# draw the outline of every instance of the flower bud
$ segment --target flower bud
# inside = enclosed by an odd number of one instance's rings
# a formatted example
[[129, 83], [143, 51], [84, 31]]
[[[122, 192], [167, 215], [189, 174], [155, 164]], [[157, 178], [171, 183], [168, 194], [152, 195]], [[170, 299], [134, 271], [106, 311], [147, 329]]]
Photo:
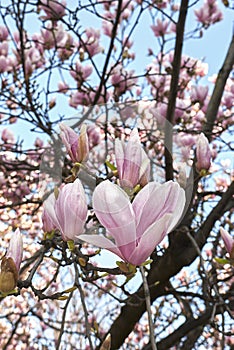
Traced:
[[18, 273], [22, 259], [23, 249], [23, 243], [21, 234], [19, 229], [17, 229], [12, 235], [9, 245], [8, 251], [1, 261], [0, 278], [0, 291], [4, 293], [8, 293], [16, 287], [18, 279]]
[[115, 143], [115, 152], [116, 162], [119, 178], [120, 186], [126, 189], [132, 189], [139, 184], [143, 187], [149, 182], [150, 170], [150, 161], [148, 157], [142, 147], [138, 133], [137, 129], [133, 129], [130, 135], [128, 143], [124, 144], [121, 140], [117, 139]]
[[100, 350], [110, 350], [111, 346], [111, 334], [108, 334], [101, 347]]
[[203, 133], [201, 133], [198, 138], [196, 148], [196, 156], [197, 158], [196, 167], [198, 171], [207, 170], [205, 171], [209, 170], [211, 163], [211, 151], [209, 145], [208, 139], [206, 137]]
[[75, 131], [71, 128], [62, 123], [60, 123], [61, 134], [60, 134], [62, 141], [64, 144], [68, 153], [70, 156], [73, 162], [76, 163], [76, 162], [81, 163], [87, 161], [89, 154], [89, 143], [85, 125], [82, 125], [82, 126], [80, 130], [80, 135], [77, 135]]
[[221, 226], [220, 230], [221, 236], [224, 242], [225, 246], [226, 249], [229, 254], [231, 259], [234, 259], [234, 240], [230, 234], [224, 229]]
[[18, 272], [15, 264], [13, 259], [9, 257], [10, 258], [3, 257], [1, 262], [0, 281], [0, 291], [4, 293], [7, 293], [11, 291], [16, 287], [18, 278]]

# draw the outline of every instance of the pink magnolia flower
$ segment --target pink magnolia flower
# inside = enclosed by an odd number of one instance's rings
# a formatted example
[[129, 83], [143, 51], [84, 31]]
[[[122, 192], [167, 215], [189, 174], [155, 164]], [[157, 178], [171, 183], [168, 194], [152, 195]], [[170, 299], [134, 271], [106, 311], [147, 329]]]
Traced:
[[101, 142], [101, 131], [99, 127], [93, 124], [87, 127], [87, 132], [89, 143], [89, 148], [91, 149], [97, 145]]
[[62, 123], [61, 122], [59, 126], [61, 130], [61, 132], [60, 136], [65, 146], [67, 151], [71, 158], [74, 163], [77, 162], [79, 163], [87, 161], [89, 153], [89, 143], [85, 125], [82, 125], [82, 126], [80, 130], [80, 135], [76, 135], [78, 134], [71, 128]]
[[140, 265], [146, 260], [155, 248], [163, 239], [175, 226], [181, 217], [185, 203], [185, 192], [178, 184], [171, 181], [164, 184], [152, 182], [148, 183], [136, 196], [132, 203], [126, 193], [118, 186], [107, 180], [99, 184], [94, 191], [93, 196], [93, 208], [96, 215], [101, 224], [105, 227], [107, 236], [111, 236], [112, 240], [100, 235], [89, 235], [87, 234], [79, 236], [80, 239], [108, 250], [114, 253], [125, 261], [134, 265]]
[[37, 148], [42, 148], [44, 143], [43, 144], [43, 140], [38, 137], [37, 137], [34, 142], [34, 146]]
[[44, 11], [46, 14], [47, 15], [43, 17], [43, 19], [48, 20], [58, 20], [62, 18], [65, 14], [66, 6], [66, 1], [64, 0], [60, 1], [52, 0], [41, 0], [40, 3], [41, 1], [40, 9], [44, 10]]
[[62, 62], [66, 60], [72, 55], [74, 48], [74, 40], [72, 36], [68, 33], [64, 32], [64, 34], [63, 39], [59, 40], [57, 38], [57, 42], [59, 47], [57, 51], [58, 56]]
[[61, 80], [58, 84], [58, 91], [62, 93], [66, 93], [69, 89], [69, 85], [66, 83], [62, 81]]
[[122, 141], [118, 139], [115, 142], [115, 154], [117, 167], [119, 178], [120, 185], [125, 188], [134, 188], [139, 183], [142, 187], [148, 183], [150, 174], [150, 161], [142, 147], [137, 129], [133, 129], [130, 135], [127, 145]]
[[79, 179], [76, 179], [74, 183], [67, 184], [60, 190], [57, 199], [54, 193], [53, 193], [45, 200], [44, 205], [44, 211], [47, 212], [43, 214], [47, 221], [43, 223], [47, 225], [46, 230], [48, 227], [48, 216], [53, 225], [49, 227], [55, 227], [60, 230], [62, 237], [64, 241], [71, 240], [76, 240], [79, 235], [84, 232], [84, 225], [86, 220], [87, 214], [87, 206], [85, 192], [83, 187]]
[[99, 43], [100, 41], [100, 32], [98, 29], [90, 28], [86, 28], [85, 32], [86, 36], [87, 37], [83, 40], [84, 44], [84, 50], [89, 53], [89, 56], [92, 57], [102, 51], [102, 48]]
[[111, 83], [115, 89], [114, 90], [114, 95], [119, 96], [129, 90], [134, 86], [136, 86], [137, 80], [138, 79], [134, 77], [134, 70], [127, 70], [120, 65], [118, 65], [112, 70], [111, 79]]
[[154, 34], [156, 37], [163, 36], [164, 36], [164, 35], [169, 33], [169, 21], [168, 21], [164, 19], [163, 21], [159, 19], [157, 19], [157, 23], [156, 25], [152, 25], [151, 28], [152, 29]]
[[19, 229], [17, 229], [12, 235], [7, 253], [6, 254], [1, 260], [0, 279], [0, 291], [4, 293], [7, 293], [11, 291], [16, 287], [18, 279], [18, 273], [22, 259], [23, 251], [23, 242], [21, 234]]
[[196, 102], [201, 102], [199, 103], [203, 104], [207, 96], [208, 92], [208, 86], [192, 86], [191, 91], [191, 101]]
[[234, 94], [230, 92], [226, 92], [223, 97], [222, 100], [223, 105], [228, 109], [232, 109], [232, 108], [234, 105]]
[[8, 35], [9, 35], [8, 29], [4, 26], [0, 26], [0, 41], [4, 41], [8, 39]]
[[200, 9], [194, 10], [194, 12], [197, 18], [197, 21], [202, 23], [206, 28], [210, 25], [222, 20], [223, 19], [223, 15], [221, 11], [219, 10], [217, 1], [215, 0], [205, 0], [204, 3]]
[[2, 55], [6, 57], [8, 56], [8, 51], [9, 47], [8, 42], [5, 41], [1, 43], [0, 41], [0, 55]]
[[201, 133], [198, 138], [196, 146], [196, 156], [197, 158], [196, 167], [198, 171], [205, 170], [209, 170], [211, 163], [211, 151], [209, 145], [208, 139], [206, 137], [203, 133]]
[[69, 101], [69, 105], [72, 107], [76, 108], [80, 105], [84, 105], [86, 106], [90, 104], [91, 103], [90, 92], [77, 91], [74, 93], [72, 93]]
[[14, 135], [12, 131], [6, 128], [2, 130], [2, 133], [1, 137], [3, 141], [3, 142], [8, 143], [14, 143], [15, 140]]
[[8, 67], [8, 60], [5, 56], [1, 55], [0, 58], [0, 73], [6, 72]]
[[224, 229], [221, 226], [220, 231], [221, 235], [225, 245], [226, 249], [229, 254], [231, 259], [234, 259], [234, 240], [230, 234]]
[[93, 69], [92, 65], [85, 65], [87, 66], [82, 65], [78, 60], [75, 65], [75, 68], [70, 71], [71, 76], [76, 80], [81, 83], [87, 79], [92, 73]]
[[[113, 23], [109, 20], [111, 19], [107, 20], [109, 21], [105, 20], [102, 22], [102, 26], [103, 34], [107, 36], [111, 37], [113, 29]], [[104, 17], [107, 18], [109, 17]]]

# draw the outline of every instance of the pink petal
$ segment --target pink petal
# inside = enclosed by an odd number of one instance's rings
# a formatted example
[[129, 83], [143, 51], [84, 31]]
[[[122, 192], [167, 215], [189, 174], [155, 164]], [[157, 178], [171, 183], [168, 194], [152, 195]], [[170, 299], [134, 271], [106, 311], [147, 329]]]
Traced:
[[164, 184], [160, 184], [153, 182], [151, 182], [148, 184], [138, 193], [133, 202], [133, 208], [137, 221], [137, 237], [139, 238], [146, 230], [150, 225], [168, 213], [174, 213], [175, 217], [173, 224], [177, 222], [183, 211], [185, 202], [185, 197], [184, 190], [176, 183], [170, 181]]
[[110, 241], [110, 240], [103, 236], [99, 235], [85, 234], [83, 234], [79, 236], [79, 239], [86, 242], [101, 248], [107, 249], [108, 250], [119, 256], [120, 258], [124, 260], [124, 259], [120, 251], [116, 246], [115, 244]]
[[60, 224], [57, 218], [55, 211], [55, 203], [56, 201], [54, 193], [53, 193], [44, 201], [43, 205], [44, 209], [45, 210], [47, 214], [50, 218], [55, 227], [61, 231], [62, 231], [61, 225]]
[[130, 256], [128, 261], [134, 265], [139, 265], [143, 263], [150, 255], [158, 244], [162, 241], [166, 234], [168, 230], [169, 221], [170, 221], [171, 214], [168, 214], [150, 226], [148, 230], [144, 233], [139, 242], [138, 245]]
[[116, 162], [120, 178], [122, 178], [123, 174], [124, 156], [124, 146], [123, 142], [119, 139], [116, 139], [115, 142], [115, 152]]
[[23, 241], [21, 233], [18, 227], [14, 233], [13, 233], [10, 241], [8, 250], [6, 256], [7, 257], [11, 257], [14, 261], [17, 268], [18, 270], [19, 268], [22, 260], [23, 252]]
[[230, 234], [224, 229], [221, 226], [220, 228], [220, 232], [225, 245], [226, 249], [229, 254], [231, 254], [234, 244], [234, 240]]
[[84, 231], [84, 224], [86, 219], [87, 213], [87, 207], [84, 189], [79, 179], [76, 179], [74, 183], [66, 184], [61, 190], [55, 204], [55, 209], [56, 215], [59, 221], [62, 228], [63, 238], [68, 239], [73, 239]]
[[130, 201], [126, 193], [118, 186], [114, 184], [107, 180], [98, 185], [94, 191], [93, 196], [93, 208], [96, 215], [101, 224], [108, 230], [115, 240], [117, 246], [121, 246], [127, 244], [131, 242], [135, 242], [136, 237], [136, 233], [135, 218]]
[[70, 150], [72, 145], [76, 142], [78, 142], [78, 136], [74, 130], [68, 126], [62, 123], [60, 123], [59, 126], [61, 131], [60, 136], [63, 142], [67, 149], [68, 150]]

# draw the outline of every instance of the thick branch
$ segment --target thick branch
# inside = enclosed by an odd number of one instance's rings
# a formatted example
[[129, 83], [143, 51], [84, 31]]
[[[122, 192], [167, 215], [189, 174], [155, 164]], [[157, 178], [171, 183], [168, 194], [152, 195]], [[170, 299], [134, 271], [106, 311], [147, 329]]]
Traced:
[[168, 100], [169, 100], [168, 105], [166, 118], [168, 122], [165, 127], [165, 146], [166, 144], [165, 153], [166, 175], [166, 181], [173, 180], [173, 171], [172, 148], [172, 129], [174, 121], [174, 113], [176, 104], [176, 100], [178, 89], [180, 68], [181, 64], [181, 60], [183, 44], [185, 21], [187, 16], [188, 4], [188, 0], [181, 0], [180, 12], [178, 22], [176, 28], [176, 38], [174, 56], [172, 64], [172, 74], [170, 88], [170, 92]]
[[207, 109], [206, 116], [207, 121], [206, 122], [203, 129], [204, 132], [210, 141], [211, 137], [213, 128], [217, 115], [226, 82], [232, 70], [234, 63], [234, 34], [227, 53], [227, 54], [222, 67], [219, 72], [213, 92]]

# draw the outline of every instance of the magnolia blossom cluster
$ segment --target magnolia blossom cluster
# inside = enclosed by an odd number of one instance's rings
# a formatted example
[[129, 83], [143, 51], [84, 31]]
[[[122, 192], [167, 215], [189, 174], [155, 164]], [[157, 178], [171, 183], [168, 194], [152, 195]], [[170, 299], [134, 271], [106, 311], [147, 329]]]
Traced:
[[212, 24], [213, 24], [222, 20], [224, 18], [223, 17], [222, 13], [218, 7], [218, 4], [216, 0], [205, 0], [203, 6], [197, 10], [194, 11], [197, 18], [197, 21], [203, 24], [205, 28]]
[[[66, 184], [59, 190], [50, 195], [44, 203], [43, 226], [45, 231], [50, 231], [57, 228], [61, 233], [63, 240], [81, 240], [106, 249], [114, 253], [126, 262], [135, 265], [140, 265], [147, 259], [154, 249], [175, 226], [181, 217], [184, 209], [185, 201], [185, 192], [178, 184], [171, 181], [164, 184], [150, 182], [150, 162], [141, 144], [137, 130], [135, 128], [131, 133], [127, 144], [117, 139], [115, 143], [115, 154], [118, 180], [117, 184], [105, 179], [95, 188], [92, 198], [93, 211], [100, 223], [106, 230], [106, 235], [85, 234], [85, 226], [88, 210], [85, 192], [81, 182], [77, 177], [74, 182]], [[71, 128], [61, 124], [61, 138], [72, 161], [82, 163], [87, 161], [89, 151], [87, 145], [87, 140], [82, 131], [78, 137]]]
[[[102, 19], [102, 26], [101, 30], [91, 27], [86, 28], [76, 36], [69, 33], [61, 22], [68, 14], [66, 1], [43, 0], [38, 5], [38, 9], [43, 26], [39, 33], [30, 34], [26, 31], [23, 37], [16, 33], [10, 36], [6, 27], [1, 26], [0, 45], [0, 74], [4, 74], [8, 77], [11, 72], [16, 69], [16, 76], [21, 77], [22, 72], [27, 80], [45, 68], [50, 69], [52, 54], [55, 65], [59, 64], [62, 72], [57, 91], [67, 96], [69, 106], [76, 109], [82, 106], [87, 106], [94, 103], [105, 103], [113, 100], [118, 101], [124, 94], [141, 96], [145, 81], [149, 83], [152, 95], [157, 96], [156, 111], [161, 117], [163, 123], [166, 114], [170, 84], [173, 55], [173, 51], [156, 55], [151, 48], [148, 53], [156, 58], [147, 68], [147, 74], [140, 79], [133, 70], [128, 68], [128, 63], [135, 59], [134, 46], [130, 36], [124, 35], [120, 37], [120, 29], [122, 24], [127, 26], [129, 20], [141, 1], [123, 1], [120, 22], [116, 29], [118, 40], [115, 41], [114, 50], [120, 49], [116, 45], [121, 45], [122, 59], [117, 62], [110, 63], [106, 70], [105, 83], [97, 97], [98, 86], [94, 86], [93, 81], [96, 84], [98, 62], [102, 55], [106, 56], [105, 43], [102, 39], [102, 34], [111, 37], [118, 6], [116, 2], [100, 2], [100, 7], [104, 7], [105, 15]], [[195, 86], [198, 77], [204, 77], [207, 73], [207, 65], [199, 60], [191, 57], [183, 56], [180, 73], [180, 79], [175, 114], [175, 122], [185, 124], [191, 122], [191, 128], [200, 130], [205, 120], [205, 114], [209, 100], [207, 87]], [[200, 22], [205, 23], [209, 20], [211, 25], [221, 19], [220, 11], [215, 0], [208, 0], [200, 10], [196, 10], [195, 14]], [[217, 114], [226, 126], [233, 121], [231, 110], [234, 98], [232, 88], [222, 98], [222, 107]], [[169, 23], [166, 17], [157, 17], [151, 27], [155, 36], [164, 38], [167, 34], [175, 32], [175, 26], [173, 22]], [[7, 78], [2, 83], [7, 92], [9, 86], [12, 93], [17, 93], [17, 86], [21, 91], [21, 82], [10, 86]], [[170, 6], [172, 12], [178, 12], [178, 6], [172, 5], [167, 1], [162, 1], [156, 6], [165, 9]], [[56, 104], [56, 98], [54, 95], [48, 103], [51, 110]], [[10, 98], [6, 103], [13, 111], [17, 106]], [[20, 54], [22, 44], [24, 48], [24, 61]], [[14, 38], [14, 46], [10, 46], [12, 37]], [[65, 68], [68, 63], [70, 69]]]

